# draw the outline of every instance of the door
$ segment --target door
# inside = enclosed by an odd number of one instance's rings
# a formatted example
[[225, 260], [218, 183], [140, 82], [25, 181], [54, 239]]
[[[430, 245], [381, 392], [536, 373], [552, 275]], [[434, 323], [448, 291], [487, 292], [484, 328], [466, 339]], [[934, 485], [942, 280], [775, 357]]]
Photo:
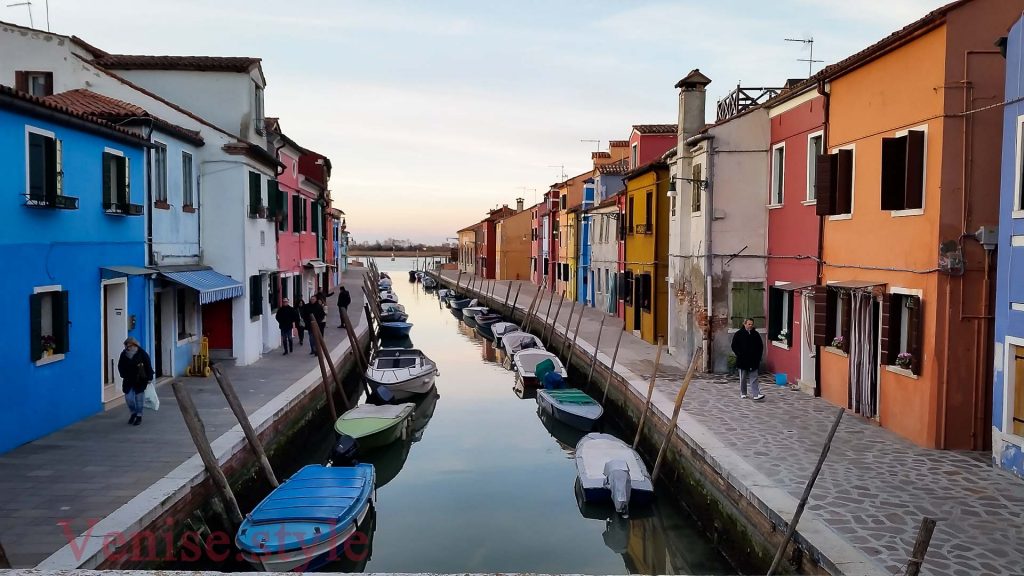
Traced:
[[124, 340], [128, 337], [127, 316], [127, 284], [123, 280], [103, 285], [103, 311], [104, 367], [104, 384], [114, 384], [119, 381], [117, 369], [117, 363], [124, 346]]
[[801, 326], [799, 334], [801, 355], [801, 374], [800, 381], [806, 386], [812, 387], [817, 391], [817, 384], [815, 378], [815, 349], [813, 341], [814, 329], [814, 304], [813, 293], [803, 293], [801, 301], [801, 311], [800, 318]]
[[228, 299], [208, 304], [202, 306], [202, 317], [203, 333], [208, 339], [209, 349], [232, 350], [233, 346], [232, 325], [232, 300]]
[[642, 331], [642, 312], [641, 308], [642, 294], [642, 283], [640, 280], [640, 274], [634, 276], [633, 289], [633, 329], [638, 337]]
[[1011, 417], [1011, 430], [1014, 435], [1024, 437], [1024, 347], [1011, 346], [1013, 368], [1011, 369], [1013, 374], [1012, 395], [1014, 399]]
[[164, 341], [163, 328], [163, 319], [162, 292], [155, 292], [153, 304], [154, 312], [154, 335], [155, 339], [153, 365], [157, 377], [165, 376], [163, 366], [164, 354], [163, 345]]

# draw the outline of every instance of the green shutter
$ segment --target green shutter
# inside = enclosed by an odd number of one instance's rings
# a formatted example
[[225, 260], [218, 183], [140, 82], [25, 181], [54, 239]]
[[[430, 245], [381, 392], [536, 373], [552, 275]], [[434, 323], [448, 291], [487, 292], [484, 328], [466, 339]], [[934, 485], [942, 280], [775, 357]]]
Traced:
[[43, 144], [45, 160], [44, 177], [44, 196], [49, 199], [53, 199], [59, 192], [60, 187], [58, 178], [59, 166], [57, 148], [57, 140], [50, 138], [45, 138]]
[[301, 232], [301, 197], [297, 194], [292, 197], [292, 232]]
[[280, 190], [278, 181], [273, 179], [268, 181], [268, 213], [271, 218], [276, 217], [280, 212]]
[[115, 201], [111, 194], [113, 174], [111, 174], [113, 154], [107, 152], [103, 152], [102, 157], [102, 199], [104, 209], [109, 209], [111, 204]]
[[53, 334], [55, 341], [55, 353], [59, 354], [68, 352], [70, 348], [69, 343], [69, 295], [67, 290], [57, 293], [53, 293], [53, 316], [52, 320]]
[[45, 175], [46, 165], [45, 137], [35, 133], [29, 133], [28, 153], [29, 159], [29, 188], [28, 192], [30, 200], [42, 200], [45, 195], [45, 185], [46, 179]]
[[261, 206], [262, 197], [261, 190], [260, 174], [256, 172], [249, 172], [249, 211], [250, 215], [254, 215], [258, 207]]
[[29, 321], [30, 329], [30, 360], [34, 362], [40, 359], [42, 355], [41, 336], [41, 306], [42, 294], [30, 294], [30, 307], [29, 311], [30, 317]]
[[53, 176], [55, 183], [54, 187], [55, 195], [63, 195], [63, 174], [62, 151], [62, 141], [58, 139], [51, 140], [53, 148]]
[[741, 328], [744, 320], [747, 316], [748, 289], [745, 283], [736, 282], [731, 285], [731, 296], [730, 325], [734, 328]]
[[765, 298], [765, 289], [763, 283], [749, 283], [747, 315], [754, 320], [755, 327], [762, 328], [766, 327], [766, 322], [764, 302]]
[[278, 226], [279, 231], [288, 231], [289, 204], [289, 198], [286, 192], [280, 191], [279, 188], [279, 193], [281, 201], [281, 211]]

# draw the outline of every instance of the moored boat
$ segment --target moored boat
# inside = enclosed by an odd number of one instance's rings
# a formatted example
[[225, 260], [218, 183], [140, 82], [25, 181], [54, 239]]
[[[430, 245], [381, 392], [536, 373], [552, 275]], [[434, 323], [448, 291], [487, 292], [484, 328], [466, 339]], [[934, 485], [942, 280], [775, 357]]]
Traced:
[[488, 313], [490, 309], [485, 306], [467, 306], [463, 308], [463, 314], [468, 317], [475, 317], [475, 316]]
[[398, 297], [391, 289], [380, 291], [380, 297], [381, 303], [398, 303]]
[[382, 447], [406, 436], [411, 416], [415, 407], [411, 402], [395, 405], [381, 405], [363, 404], [349, 410], [340, 416], [334, 426], [335, 432], [355, 438], [361, 451]]
[[413, 324], [407, 322], [397, 321], [385, 321], [380, 324], [381, 336], [393, 336], [408, 335], [413, 327]]
[[411, 282], [415, 282], [416, 280], [416, 271], [414, 270], [410, 270], [409, 272], [408, 270], [409, 277], [409, 281]]
[[653, 484], [645, 464], [637, 453], [631, 447], [615, 437], [605, 433], [589, 433], [577, 444], [575, 458], [578, 476], [583, 493], [583, 497], [586, 502], [597, 502], [611, 500], [617, 512], [626, 515], [631, 505], [638, 505], [651, 501], [654, 496]]
[[524, 386], [531, 387], [537, 387], [540, 383], [536, 372], [540, 364], [546, 360], [550, 360], [554, 367], [553, 371], [564, 379], [567, 377], [567, 373], [559, 358], [555, 354], [542, 349], [525, 349], [518, 352], [513, 355], [513, 364], [518, 377], [522, 382]]
[[517, 331], [505, 333], [501, 339], [501, 344], [506, 353], [511, 356], [524, 349], [535, 349], [544, 350], [544, 346], [539, 337], [527, 332]]
[[514, 332], [521, 331], [521, 328], [516, 324], [509, 322], [498, 322], [490, 326], [495, 339], [500, 340], [505, 335]]
[[433, 289], [437, 287], [437, 281], [433, 278], [427, 275], [425, 275], [422, 280], [422, 284], [424, 288], [428, 290]]
[[604, 412], [602, 406], [587, 394], [577, 389], [548, 390], [543, 389], [538, 391], [537, 402], [540, 410], [551, 415], [558, 420], [574, 428], [587, 432], [591, 431]]
[[496, 339], [492, 330], [493, 325], [501, 321], [502, 317], [497, 314], [490, 314], [486, 315], [480, 315], [475, 318], [476, 326], [476, 332], [486, 339], [492, 340]]
[[433, 361], [420, 350], [413, 348], [381, 348], [373, 356], [365, 376], [372, 386], [384, 386], [399, 400], [413, 397], [415, 395], [428, 393], [434, 384], [437, 368]]
[[381, 308], [381, 322], [404, 322], [408, 320], [408, 315], [403, 305], [395, 303], [382, 303]]
[[461, 299], [455, 299], [450, 302], [450, 308], [461, 310], [465, 308], [470, 306], [475, 305], [476, 299], [468, 298]]

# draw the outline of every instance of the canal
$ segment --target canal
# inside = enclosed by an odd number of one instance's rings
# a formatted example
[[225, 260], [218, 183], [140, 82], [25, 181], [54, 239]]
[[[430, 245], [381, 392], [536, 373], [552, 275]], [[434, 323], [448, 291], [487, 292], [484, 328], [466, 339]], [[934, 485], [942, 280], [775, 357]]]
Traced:
[[[515, 376], [501, 365], [502, 353], [464, 324], [418, 283], [408, 282], [408, 270], [416, 266], [413, 258], [377, 258], [377, 266], [391, 275], [396, 293], [414, 325], [410, 338], [392, 344], [418, 347], [437, 363], [440, 374], [436, 382], [436, 394], [420, 400], [409, 439], [364, 458], [376, 466], [378, 482], [376, 513], [359, 528], [370, 536], [368, 559], [328, 566], [326, 570], [404, 573], [439, 573], [716, 574], [736, 573], [732, 567], [668, 493], [659, 493], [655, 506], [628, 519], [615, 518], [611, 507], [582, 506], [576, 497], [573, 448], [583, 434], [556, 422], [541, 421], [534, 398], [514, 392]], [[333, 439], [333, 430], [313, 433], [297, 463], [323, 463]], [[604, 423], [602, 431], [626, 437], [610, 423]], [[221, 570], [246, 570], [250, 567], [219, 565]]]

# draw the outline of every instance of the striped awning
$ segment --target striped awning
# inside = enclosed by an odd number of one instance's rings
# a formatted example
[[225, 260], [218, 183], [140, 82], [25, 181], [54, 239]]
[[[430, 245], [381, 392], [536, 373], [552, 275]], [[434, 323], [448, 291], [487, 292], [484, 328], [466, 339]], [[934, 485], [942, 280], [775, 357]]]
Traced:
[[201, 270], [170, 272], [162, 272], [161, 276], [168, 280], [193, 289], [199, 292], [199, 300], [202, 305], [218, 301], [243, 296], [244, 288], [241, 283], [212, 269]]

